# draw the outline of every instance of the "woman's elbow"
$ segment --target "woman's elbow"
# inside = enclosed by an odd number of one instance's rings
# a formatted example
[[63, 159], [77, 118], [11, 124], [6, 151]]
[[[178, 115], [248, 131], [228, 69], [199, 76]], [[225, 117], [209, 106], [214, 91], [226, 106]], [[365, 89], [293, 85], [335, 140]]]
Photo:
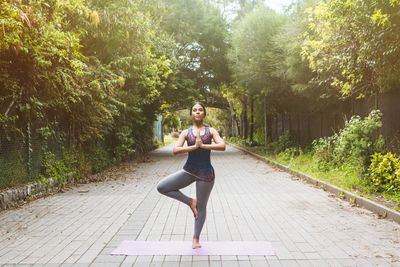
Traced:
[[224, 142], [221, 147], [221, 150], [224, 151], [226, 150], [226, 146]]
[[177, 155], [182, 152], [180, 150], [178, 147], [174, 147], [172, 151], [173, 153], [173, 155]]

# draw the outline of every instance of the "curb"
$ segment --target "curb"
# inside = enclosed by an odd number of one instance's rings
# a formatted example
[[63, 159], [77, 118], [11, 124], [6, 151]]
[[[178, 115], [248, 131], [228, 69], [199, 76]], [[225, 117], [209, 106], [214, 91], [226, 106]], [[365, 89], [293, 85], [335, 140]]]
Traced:
[[[47, 184], [39, 182], [30, 183], [13, 188], [7, 189], [0, 192], [0, 212], [3, 211], [14, 208], [18, 208], [24, 204], [36, 199], [48, 196], [54, 193], [59, 191], [61, 184], [57, 181], [49, 177]], [[74, 179], [71, 177], [66, 180], [67, 184], [74, 183]]]
[[254, 157], [263, 161], [270, 165], [271, 165], [302, 179], [309, 183], [321, 188], [326, 191], [333, 193], [337, 196], [348, 201], [353, 204], [356, 204], [376, 214], [381, 218], [390, 219], [400, 224], [400, 213], [393, 210], [385, 206], [350, 192], [342, 189], [330, 184], [323, 181], [318, 180], [312, 177], [298, 171], [293, 170], [288, 167], [278, 163], [270, 160], [264, 157], [235, 144], [227, 143], [231, 146], [253, 156]]

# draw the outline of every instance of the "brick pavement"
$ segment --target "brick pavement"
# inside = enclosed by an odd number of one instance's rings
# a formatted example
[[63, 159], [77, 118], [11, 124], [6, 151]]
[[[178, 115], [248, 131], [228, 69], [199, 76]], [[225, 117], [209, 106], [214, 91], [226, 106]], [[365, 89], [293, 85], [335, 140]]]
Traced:
[[[400, 266], [400, 225], [390, 221], [379, 219], [369, 211], [355, 207], [346, 202], [331, 196], [326, 192], [295, 179], [288, 174], [274, 169], [264, 163], [229, 146], [225, 152], [212, 152], [212, 160], [216, 173], [216, 182], [209, 200], [207, 219], [200, 239], [217, 241], [244, 240], [249, 241], [262, 240], [272, 242], [276, 256], [113, 256], [109, 254], [123, 239], [138, 240], [191, 240], [193, 229], [193, 216], [188, 207], [183, 204], [159, 194], [155, 187], [161, 178], [182, 168], [187, 155], [172, 156], [171, 145], [153, 152], [150, 162], [140, 163], [137, 168], [127, 179], [82, 185], [69, 191], [32, 202], [17, 210], [11, 210], [0, 213], [0, 266], [7, 266]], [[191, 196], [195, 195], [195, 184], [182, 190]]]

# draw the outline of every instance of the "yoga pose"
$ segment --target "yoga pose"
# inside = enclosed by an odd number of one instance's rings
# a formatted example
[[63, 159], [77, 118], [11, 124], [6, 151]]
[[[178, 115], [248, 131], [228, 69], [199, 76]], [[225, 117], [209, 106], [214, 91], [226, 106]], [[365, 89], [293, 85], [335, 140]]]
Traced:
[[[193, 126], [183, 131], [179, 137], [176, 145], [173, 149], [174, 155], [188, 152], [188, 158], [182, 170], [180, 170], [164, 178], [158, 183], [157, 190], [161, 193], [184, 203], [188, 205], [191, 209], [195, 218], [193, 241], [192, 249], [200, 248], [199, 238], [206, 218], [206, 208], [209, 196], [213, 187], [215, 178], [214, 170], [211, 164], [210, 157], [211, 150], [225, 150], [225, 145], [224, 141], [216, 130], [204, 125], [203, 121], [206, 115], [206, 110], [203, 104], [196, 102], [191, 108], [190, 113], [193, 122]], [[179, 189], [183, 188], [193, 183], [196, 182], [196, 198], [191, 198], [182, 193]], [[185, 140], [187, 141], [187, 146], [183, 147]], [[212, 144], [212, 138], [216, 144]]]

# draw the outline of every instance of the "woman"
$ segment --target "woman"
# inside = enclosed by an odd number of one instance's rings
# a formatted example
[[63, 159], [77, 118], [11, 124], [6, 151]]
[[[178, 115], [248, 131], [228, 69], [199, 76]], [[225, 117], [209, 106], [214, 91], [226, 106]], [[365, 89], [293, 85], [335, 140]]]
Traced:
[[[189, 111], [192, 118], [193, 123], [192, 127], [183, 131], [179, 137], [176, 145], [173, 149], [174, 155], [188, 152], [188, 158], [182, 170], [180, 170], [162, 179], [157, 186], [157, 190], [161, 193], [184, 203], [188, 205], [193, 212], [195, 219], [195, 223], [192, 247], [193, 249], [200, 248], [199, 237], [206, 218], [206, 208], [209, 196], [213, 187], [215, 178], [214, 170], [210, 161], [210, 154], [211, 150], [216, 150], [225, 151], [225, 143], [216, 130], [203, 124], [204, 119], [206, 115], [206, 110], [203, 104], [196, 102]], [[179, 189], [183, 188], [193, 183], [196, 182], [196, 198], [191, 198], [182, 193]], [[187, 141], [187, 146], [183, 147], [185, 140]], [[212, 144], [212, 138], [216, 144]]]

